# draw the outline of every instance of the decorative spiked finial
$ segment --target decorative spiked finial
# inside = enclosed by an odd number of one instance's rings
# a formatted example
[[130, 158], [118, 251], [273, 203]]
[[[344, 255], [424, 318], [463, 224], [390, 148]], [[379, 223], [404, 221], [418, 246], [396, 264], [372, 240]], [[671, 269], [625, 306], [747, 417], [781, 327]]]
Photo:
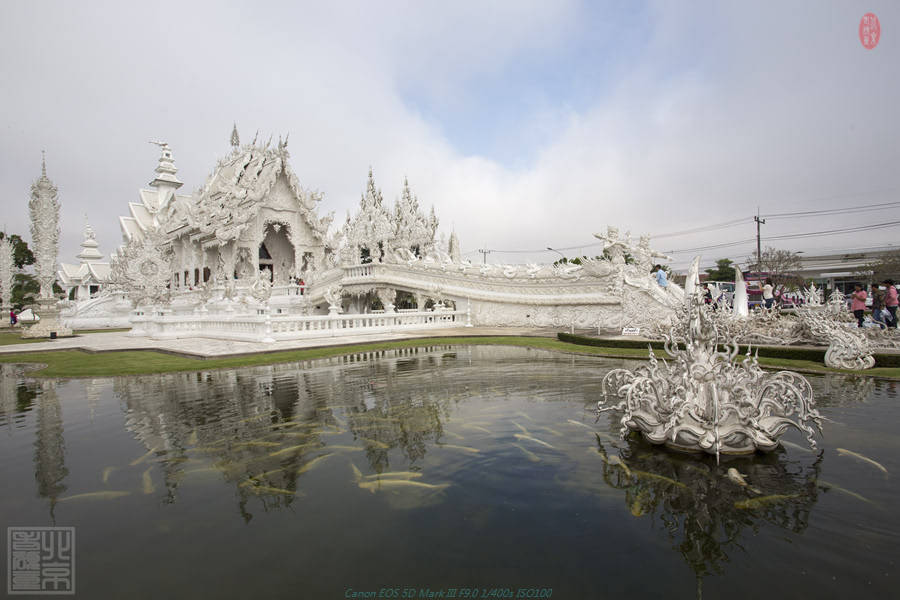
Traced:
[[235, 148], [239, 147], [240, 141], [239, 135], [236, 127], [236, 123], [234, 123], [230, 142], [232, 147]]
[[42, 177], [45, 178], [47, 177], [46, 172], [45, 156], [45, 152], [46, 151], [42, 150]]

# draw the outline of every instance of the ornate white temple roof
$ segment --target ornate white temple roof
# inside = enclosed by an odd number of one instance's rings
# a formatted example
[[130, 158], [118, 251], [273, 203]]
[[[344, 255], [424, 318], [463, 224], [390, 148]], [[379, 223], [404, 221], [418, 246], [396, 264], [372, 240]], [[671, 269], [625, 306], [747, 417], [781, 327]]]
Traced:
[[[258, 145], [255, 137], [253, 142], [242, 147], [234, 146], [230, 154], [219, 161], [201, 189], [194, 194], [194, 218], [201, 232], [215, 235], [221, 241], [237, 238], [256, 215], [255, 206], [267, 198], [280, 176], [284, 175], [292, 194], [298, 202], [305, 221], [319, 240], [324, 240], [331, 221], [331, 217], [319, 218], [316, 213], [321, 194], [303, 189], [288, 162], [287, 139], [278, 141], [276, 146], [271, 146], [271, 139], [264, 145]], [[237, 136], [233, 135], [232, 141], [237, 141]]]
[[103, 284], [108, 283], [110, 271], [110, 263], [83, 263], [79, 265], [60, 263], [60, 269], [58, 272], [58, 278], [64, 288], [90, 284]]
[[82, 250], [76, 257], [82, 260], [80, 264], [74, 264], [60, 263], [57, 276], [63, 286], [67, 288], [83, 285], [94, 284], [104, 284], [108, 282], [110, 273], [110, 262], [100, 262], [103, 258], [93, 228], [86, 221], [83, 235]]
[[236, 128], [232, 133], [232, 151], [218, 162], [202, 187], [190, 195], [176, 194], [175, 190], [182, 185], [175, 175], [177, 171], [171, 151], [165, 142], [152, 142], [160, 145], [162, 152], [156, 171], [157, 175], [150, 185], [157, 189], [140, 189], [140, 202], [129, 203], [130, 216], [119, 217], [124, 240], [143, 237], [143, 233], [158, 226], [167, 234], [172, 235], [179, 230], [187, 229], [187, 233], [221, 243], [238, 238], [257, 215], [259, 205], [266, 201], [280, 177], [283, 177], [296, 203], [304, 220], [311, 227], [314, 237], [323, 242], [331, 222], [331, 216], [320, 218], [317, 214], [317, 204], [321, 199], [321, 194], [303, 189], [288, 162], [287, 139], [280, 140], [273, 146], [270, 141], [261, 146], [255, 139], [249, 144], [240, 146]]

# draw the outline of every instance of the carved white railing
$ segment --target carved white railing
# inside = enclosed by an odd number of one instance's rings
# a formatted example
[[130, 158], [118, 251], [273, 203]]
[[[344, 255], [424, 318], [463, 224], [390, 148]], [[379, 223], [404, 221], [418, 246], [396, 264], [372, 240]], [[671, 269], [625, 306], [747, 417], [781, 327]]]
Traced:
[[301, 316], [297, 315], [272, 315], [261, 310], [261, 314], [249, 315], [173, 315], [163, 311], [146, 309], [133, 312], [131, 335], [146, 336], [156, 339], [171, 339], [195, 337], [261, 342], [271, 342], [323, 337], [331, 337], [460, 326], [467, 325], [467, 311], [428, 311], [399, 313]]
[[374, 265], [370, 264], [365, 264], [363, 265], [358, 265], [343, 267], [344, 274], [344, 278], [356, 278], [371, 277], [374, 273], [373, 269]]

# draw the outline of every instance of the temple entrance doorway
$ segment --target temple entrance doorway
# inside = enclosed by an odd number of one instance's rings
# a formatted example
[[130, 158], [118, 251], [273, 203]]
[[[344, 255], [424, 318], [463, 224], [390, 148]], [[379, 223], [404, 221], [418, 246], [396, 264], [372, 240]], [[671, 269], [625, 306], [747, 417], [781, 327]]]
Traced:
[[259, 248], [259, 267], [261, 271], [266, 268], [270, 273], [270, 280], [277, 285], [287, 285], [295, 271], [294, 254], [294, 247], [289, 238], [287, 226], [280, 223], [269, 223], [266, 228], [264, 239]]

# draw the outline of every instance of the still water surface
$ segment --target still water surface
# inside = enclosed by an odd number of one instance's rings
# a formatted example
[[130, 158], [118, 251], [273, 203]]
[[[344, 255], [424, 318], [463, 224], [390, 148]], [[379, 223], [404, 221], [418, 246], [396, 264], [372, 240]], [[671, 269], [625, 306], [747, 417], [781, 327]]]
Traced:
[[[248, 369], [91, 380], [28, 380], [22, 368], [0, 364], [0, 526], [75, 526], [78, 598], [338, 598], [390, 588], [552, 590], [552, 598], [711, 598], [896, 597], [899, 539], [897, 382], [832, 376], [811, 378], [821, 413], [828, 418], [821, 454], [790, 445], [776, 453], [715, 463], [714, 458], [672, 454], [636, 439], [620, 440], [616, 415], [594, 415], [603, 374], [628, 363], [518, 348], [435, 346]], [[724, 474], [733, 465], [761, 492], [759, 496], [729, 481]], [[838, 447], [861, 453], [886, 467], [888, 476], [867, 462], [837, 452]], [[785, 439], [802, 445], [802, 436], [792, 432]], [[608, 463], [617, 455], [629, 470]]]

